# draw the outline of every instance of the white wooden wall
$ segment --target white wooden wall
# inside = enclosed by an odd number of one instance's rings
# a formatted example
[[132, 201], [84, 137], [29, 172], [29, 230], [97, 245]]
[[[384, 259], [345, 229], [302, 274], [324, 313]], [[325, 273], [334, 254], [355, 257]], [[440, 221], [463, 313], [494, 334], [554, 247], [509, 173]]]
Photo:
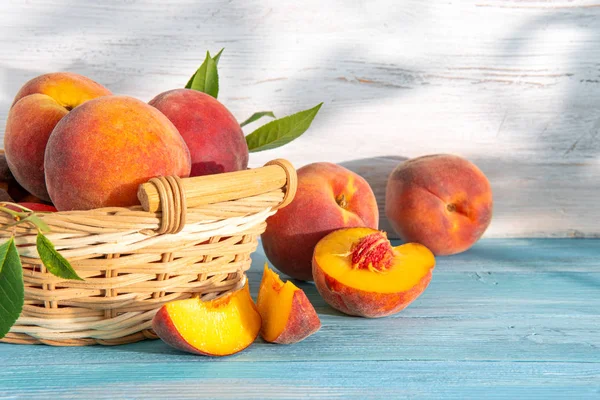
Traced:
[[260, 0], [226, 1], [168, 0], [110, 1], [58, 0], [0, 1], [0, 126], [5, 124], [8, 106], [23, 82], [42, 73], [66, 69], [89, 76], [116, 92], [148, 100], [162, 91], [183, 86], [204, 57], [205, 50], [226, 49], [220, 61], [221, 99], [241, 121], [257, 110], [272, 109], [278, 116], [326, 102], [308, 133], [287, 147], [251, 155], [251, 166], [258, 166], [275, 157], [287, 157], [297, 166], [316, 161], [339, 162], [366, 175], [383, 203], [385, 179], [398, 160], [430, 153], [453, 152], [473, 160], [490, 178], [495, 194], [495, 216], [486, 236], [600, 236], [600, 2], [589, 0], [465, 0], [443, 1], [392, 0], [304, 1]]

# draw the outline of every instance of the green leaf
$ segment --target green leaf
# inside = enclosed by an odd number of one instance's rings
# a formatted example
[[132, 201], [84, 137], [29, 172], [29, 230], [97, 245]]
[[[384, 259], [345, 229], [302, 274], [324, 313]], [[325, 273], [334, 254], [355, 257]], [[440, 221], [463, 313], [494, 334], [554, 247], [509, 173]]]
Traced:
[[27, 220], [34, 224], [42, 233], [45, 233], [50, 231], [50, 229], [46, 223], [40, 218], [36, 215], [35, 214], [31, 214], [31, 215], [25, 218], [25, 220]]
[[37, 215], [33, 211], [26, 208], [18, 204], [11, 203], [10, 205], [17, 207], [21, 209], [21, 211], [15, 211], [6, 207], [0, 206], [0, 212], [9, 213], [16, 221], [7, 225], [3, 226], [5, 230], [14, 226], [26, 223], [28, 222], [36, 226], [40, 231], [49, 233], [50, 229], [46, 223]]
[[53, 245], [42, 233], [38, 232], [36, 243], [38, 252], [41, 260], [49, 272], [58, 277], [66, 279], [83, 280], [81, 277], [79, 277], [68, 261], [56, 251]]
[[207, 51], [205, 60], [202, 64], [189, 80], [185, 87], [185, 88], [197, 90], [208, 94], [216, 98], [217, 98], [219, 89], [217, 66], [221, 55], [224, 49], [221, 49], [215, 57], [211, 57], [209, 52]]
[[268, 116], [272, 118], [276, 118], [273, 112], [271, 111], [263, 111], [259, 112], [256, 112], [251, 116], [239, 125], [242, 127], [251, 123], [265, 116]]
[[18, 252], [14, 242], [14, 238], [13, 238], [0, 246], [0, 339], [5, 336], [21, 314], [24, 302], [24, 292], [23, 273], [22, 266]]
[[190, 78], [185, 86], [186, 89], [191, 89], [192, 84], [197, 72], [197, 70]]
[[223, 47], [213, 58], [213, 62], [214, 61], [217, 66], [220, 59], [220, 57], [224, 49]]
[[258, 128], [246, 137], [246, 141], [250, 152], [257, 152], [275, 148], [285, 145], [301, 135], [308, 129], [323, 103], [321, 103], [310, 109], [303, 111], [294, 114], [268, 123]]

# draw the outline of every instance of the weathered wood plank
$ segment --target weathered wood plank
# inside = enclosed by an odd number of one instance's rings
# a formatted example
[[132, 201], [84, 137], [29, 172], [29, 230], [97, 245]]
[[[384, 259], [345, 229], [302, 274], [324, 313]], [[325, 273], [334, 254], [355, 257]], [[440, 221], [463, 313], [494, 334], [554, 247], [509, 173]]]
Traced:
[[378, 162], [383, 157], [412, 157], [428, 153], [453, 152], [475, 160], [491, 178], [496, 198], [496, 217], [486, 236], [599, 236], [600, 209], [594, 204], [600, 193], [600, 109], [600, 90], [600, 3], [592, 0], [572, 1], [565, 0], [428, 2], [387, 0], [347, 2], [304, 1], [301, 5], [270, 0], [238, 2], [206, 1], [202, 2], [147, 0], [137, 2], [43, 1], [0, 3], [0, 125], [4, 124], [11, 100], [24, 81], [45, 71], [64, 70], [79, 72], [104, 83], [116, 93], [133, 95], [147, 101], [161, 91], [183, 86], [202, 59], [205, 49], [227, 48], [220, 62], [222, 100], [240, 121], [259, 109], [273, 109], [278, 116], [325, 101], [325, 105], [307, 135], [285, 148], [251, 155], [251, 166], [258, 166], [275, 157], [286, 157], [298, 166], [315, 161], [350, 163], [370, 173], [382, 203], [385, 179], [392, 166]]
[[271, 362], [249, 363], [209, 362], [191, 356], [189, 361], [174, 363], [154, 363], [75, 365], [53, 366], [51, 370], [41, 365], [32, 365], [28, 368], [5, 367], [0, 377], [0, 396], [5, 399], [18, 398], [113, 399], [120, 398], [137, 399], [172, 398], [263, 399], [324, 398], [359, 399], [436, 398], [469, 399], [493, 398], [596, 399], [600, 393], [600, 364], [553, 363], [407, 362], [388, 361], [362, 362], [291, 362], [287, 365]]
[[[452, 257], [439, 257], [430, 286], [420, 298], [403, 312], [388, 318], [371, 320], [348, 317], [332, 309], [324, 302], [312, 283], [297, 283], [304, 289], [320, 316], [323, 326], [318, 334], [301, 343], [286, 347], [270, 345], [259, 340], [252, 347], [228, 360], [244, 362], [329, 360], [334, 361], [389, 360], [465, 361], [469, 360], [513, 362], [600, 362], [600, 332], [598, 323], [600, 298], [600, 241], [564, 239], [543, 240], [489, 239], [478, 243], [471, 251]], [[6, 357], [5, 366], [23, 366], [38, 362], [46, 365], [72, 363], [84, 364], [111, 360], [115, 353], [115, 349], [99, 347], [72, 349], [23, 346], [1, 346], [0, 350]], [[120, 348], [119, 362], [177, 362], [189, 357], [159, 342], [146, 342]], [[265, 257], [260, 248], [254, 255], [249, 277], [252, 294], [256, 296]]]

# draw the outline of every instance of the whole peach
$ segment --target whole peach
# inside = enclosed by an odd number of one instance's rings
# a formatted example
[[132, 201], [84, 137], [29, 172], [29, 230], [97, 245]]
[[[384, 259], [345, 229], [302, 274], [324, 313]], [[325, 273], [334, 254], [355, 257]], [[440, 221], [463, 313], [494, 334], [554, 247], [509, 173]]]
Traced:
[[492, 216], [492, 193], [489, 181], [480, 169], [466, 159], [452, 155], [441, 154], [420, 157], [406, 161], [398, 166], [389, 177], [386, 192], [386, 215], [394, 229], [404, 241], [422, 243], [436, 255], [449, 255], [462, 252], [470, 248], [483, 234], [490, 223]]
[[141, 101], [127, 96], [108, 96], [91, 100], [76, 108], [59, 122], [50, 137], [46, 149], [44, 166], [48, 191], [57, 210], [83, 210], [111, 206], [131, 206], [139, 203], [137, 199], [138, 185], [153, 177], [170, 175], [189, 176], [190, 158], [187, 146], [175, 127], [161, 112]]
[[248, 149], [242, 129], [237, 121], [224, 105], [210, 95], [191, 89], [176, 89], [159, 94], [148, 103], [155, 107], [170, 119], [179, 131], [189, 148], [192, 162], [191, 176], [195, 176], [237, 171], [246, 169], [248, 164]]
[[318, 241], [329, 233], [340, 228], [359, 227], [369, 227], [377, 230], [378, 222], [378, 210], [376, 200], [371, 188], [363, 178], [343, 167], [332, 163], [320, 162], [304, 166], [297, 171], [298, 187], [294, 200], [286, 207], [267, 219], [267, 227], [261, 238], [266, 256], [277, 269], [294, 278], [301, 280], [312, 280], [312, 259], [314, 249]]
[[46, 188], [44, 172], [44, 160], [45, 148], [49, 137], [57, 123], [74, 108], [88, 100], [102, 96], [111, 95], [110, 91], [101, 85], [88, 78], [74, 73], [59, 72], [39, 76], [27, 82], [17, 94], [8, 115], [4, 141], [7, 162], [15, 178], [20, 185], [33, 195], [47, 201], [51, 200]]

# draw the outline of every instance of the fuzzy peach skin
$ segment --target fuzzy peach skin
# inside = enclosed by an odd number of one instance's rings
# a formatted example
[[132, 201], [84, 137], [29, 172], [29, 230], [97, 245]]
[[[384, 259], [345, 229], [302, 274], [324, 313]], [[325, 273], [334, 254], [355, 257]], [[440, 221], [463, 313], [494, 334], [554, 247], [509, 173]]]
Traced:
[[138, 186], [153, 177], [172, 175], [187, 177], [190, 171], [190, 155], [184, 141], [173, 124], [159, 111], [139, 100], [124, 96], [106, 96], [89, 101], [73, 110], [59, 122], [49, 139], [46, 149], [44, 166], [48, 191], [53, 203], [58, 210], [84, 210], [112, 206], [131, 206], [139, 203], [137, 199]]
[[329, 233], [340, 228], [364, 226], [374, 228], [378, 227], [378, 210], [375, 197], [369, 184], [360, 176], [339, 165], [323, 162], [305, 165], [297, 171], [298, 187], [294, 200], [286, 207], [267, 219], [267, 228], [261, 237], [266, 256], [278, 270], [296, 279], [308, 281], [313, 279], [311, 263], [314, 248], [318, 241]]
[[489, 225], [492, 218], [493, 201], [490, 183], [482, 171], [466, 159], [452, 155], [441, 154], [419, 157], [402, 163], [393, 171], [388, 180], [386, 196], [386, 215], [394, 229], [404, 241], [421, 243], [427, 247], [436, 255], [449, 255], [462, 252], [470, 248], [483, 234]]
[[176, 89], [159, 94], [148, 103], [156, 108], [169, 118], [177, 128], [189, 147], [192, 161], [191, 176], [196, 176], [243, 170], [247, 168], [249, 155], [245, 138], [242, 129], [237, 121], [224, 105], [210, 95], [191, 89]]
[[257, 301], [257, 306], [262, 318], [261, 336], [265, 341], [280, 344], [290, 344], [299, 342], [318, 331], [321, 326], [317, 313], [304, 292], [289, 281], [284, 283], [277, 274], [268, 268], [267, 264], [265, 264]]
[[[312, 264], [314, 278], [317, 289], [325, 301], [334, 308], [346, 314], [371, 318], [388, 316], [404, 309], [424, 291], [430, 282], [435, 264], [434, 256], [426, 247], [416, 243], [406, 244], [392, 248], [384, 233], [368, 228], [351, 228], [334, 231], [321, 240], [315, 248]], [[378, 240], [375, 246], [360, 249], [363, 253], [363, 260], [353, 266], [354, 251], [359, 248], [358, 244], [370, 234]], [[386, 259], [385, 265], [380, 265], [378, 260]]]
[[17, 94], [8, 115], [4, 139], [4, 146], [8, 164], [15, 178], [23, 188], [35, 196], [46, 201], [51, 200], [46, 188], [44, 172], [44, 162], [45, 148], [49, 137], [57, 123], [74, 108], [91, 99], [112, 94], [109, 90], [92, 80], [77, 74], [65, 72], [59, 72], [39, 76], [27, 82]]
[[152, 323], [152, 328], [163, 341], [174, 348], [190, 353], [209, 356], [224, 356], [233, 354], [243, 350], [252, 344], [258, 335], [261, 327], [261, 317], [250, 295], [248, 285], [241, 289], [227, 294], [222, 297], [208, 301], [203, 301], [198, 298], [193, 298], [170, 302], [163, 306], [154, 317]]

